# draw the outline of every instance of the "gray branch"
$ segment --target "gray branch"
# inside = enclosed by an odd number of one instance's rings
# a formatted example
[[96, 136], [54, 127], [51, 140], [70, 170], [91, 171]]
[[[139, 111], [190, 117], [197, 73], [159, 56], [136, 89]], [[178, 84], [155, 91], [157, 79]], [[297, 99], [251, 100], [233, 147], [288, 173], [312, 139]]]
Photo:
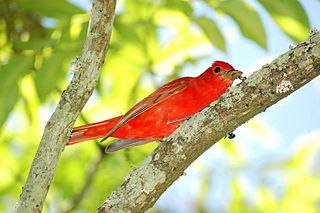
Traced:
[[172, 134], [151, 154], [143, 161], [139, 168], [135, 169], [125, 178], [125, 182], [115, 191], [110, 195], [98, 210], [99, 213], [108, 212], [143, 212], [152, 207], [161, 195], [183, 172], [187, 167], [205, 151], [230, 132], [256, 115], [298, 89], [320, 74], [320, 33], [314, 32], [307, 40], [263, 67], [258, 71], [254, 72], [249, 78], [240, 84], [231, 88], [223, 95], [203, 110], [195, 115]]
[[75, 72], [74, 76], [69, 86], [62, 94], [60, 101], [53, 114], [47, 123], [39, 146], [31, 167], [26, 183], [23, 189], [16, 207], [16, 212], [41, 212], [61, 154], [69, 137], [70, 133], [75, 121], [83, 107], [91, 95], [96, 86], [100, 73], [101, 68], [104, 62], [112, 29], [116, 0], [93, 0], [92, 3], [91, 17], [87, 36], [81, 57], [77, 58], [72, 67]]

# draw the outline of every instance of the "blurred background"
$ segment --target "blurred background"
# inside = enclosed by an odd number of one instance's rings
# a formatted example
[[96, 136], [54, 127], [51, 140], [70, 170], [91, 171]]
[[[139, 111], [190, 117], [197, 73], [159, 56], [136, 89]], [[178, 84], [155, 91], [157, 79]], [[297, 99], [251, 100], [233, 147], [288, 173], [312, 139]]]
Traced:
[[[163, 84], [181, 76], [198, 76], [215, 60], [225, 60], [248, 76], [254, 71], [307, 38], [312, 28], [320, 29], [320, 0], [174, 0], [118, 0], [113, 32], [106, 62], [97, 88], [75, 125], [98, 121], [122, 114], [137, 102]], [[232, 140], [223, 139], [194, 162], [186, 171], [186, 175], [181, 177], [166, 191], [149, 212], [271, 212], [320, 212], [320, 79], [316, 79], [240, 127], [235, 132], [236, 138]], [[24, 184], [46, 122], [55, 108], [62, 90], [65, 89], [73, 74], [69, 69], [70, 61], [80, 54], [88, 25], [91, 1], [87, 0], [0, 0], [0, 187], [0, 212], [12, 212]], [[44, 212], [94, 212], [107, 196], [121, 184], [132, 166], [137, 166], [156, 148], [157, 142], [107, 155], [103, 153], [104, 148], [112, 139], [101, 145], [93, 141], [65, 147], [46, 201]]]

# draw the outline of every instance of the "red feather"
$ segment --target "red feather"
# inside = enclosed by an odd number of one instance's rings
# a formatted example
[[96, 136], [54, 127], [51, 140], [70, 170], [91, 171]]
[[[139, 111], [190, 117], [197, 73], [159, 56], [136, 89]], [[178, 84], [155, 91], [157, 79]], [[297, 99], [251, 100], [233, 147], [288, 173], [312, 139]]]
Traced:
[[[225, 92], [232, 84], [233, 80], [241, 75], [241, 71], [234, 71], [234, 68], [228, 63], [220, 61], [215, 61], [211, 67], [197, 77], [188, 77], [177, 79], [164, 85], [138, 103], [122, 116], [117, 117], [100, 122], [86, 125], [74, 128], [68, 145], [93, 139], [113, 137], [123, 139], [145, 139], [150, 140], [163, 139], [172, 133], [182, 121], [170, 122], [190, 116], [201, 110]], [[235, 76], [226, 75], [229, 71], [237, 72]], [[217, 66], [221, 69], [216, 70]]]

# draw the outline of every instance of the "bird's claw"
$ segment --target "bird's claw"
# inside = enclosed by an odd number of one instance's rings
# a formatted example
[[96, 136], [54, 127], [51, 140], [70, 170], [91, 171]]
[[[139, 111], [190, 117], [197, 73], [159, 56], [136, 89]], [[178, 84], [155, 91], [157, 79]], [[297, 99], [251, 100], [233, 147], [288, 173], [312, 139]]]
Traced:
[[230, 132], [226, 137], [229, 139], [231, 139], [235, 138], [236, 135], [232, 132]]

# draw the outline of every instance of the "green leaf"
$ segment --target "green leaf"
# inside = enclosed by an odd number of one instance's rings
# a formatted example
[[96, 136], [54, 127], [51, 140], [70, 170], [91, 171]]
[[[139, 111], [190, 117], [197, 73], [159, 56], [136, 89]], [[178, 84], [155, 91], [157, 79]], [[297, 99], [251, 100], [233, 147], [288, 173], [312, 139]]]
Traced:
[[139, 36], [136, 30], [131, 30], [128, 26], [127, 24], [123, 23], [123, 21], [121, 18], [121, 16], [117, 15], [114, 22], [114, 27], [116, 31], [118, 37], [121, 38], [121, 41], [131, 42], [137, 44], [143, 45], [143, 41], [142, 40]]
[[224, 38], [217, 25], [210, 19], [206, 17], [202, 16], [201, 17], [193, 19], [196, 24], [200, 27], [211, 43], [218, 48], [223, 51], [226, 51], [225, 42]]
[[28, 42], [15, 41], [15, 47], [19, 49], [20, 50], [38, 50], [42, 48], [52, 46], [56, 44], [57, 42], [57, 41], [50, 38], [48, 39], [38, 39], [27, 41]]
[[190, 16], [191, 16], [193, 12], [193, 8], [191, 6], [189, 2], [181, 0], [176, 0], [174, 1], [170, 0], [166, 0], [165, 2], [165, 6], [169, 9], [178, 11], [182, 11], [185, 15]]
[[45, 59], [42, 66], [36, 73], [35, 83], [36, 87], [37, 93], [42, 103], [43, 102], [44, 102], [48, 94], [50, 93], [57, 88], [57, 85], [59, 81], [63, 76], [62, 63], [64, 59], [64, 55], [60, 53], [53, 53], [49, 58]]
[[273, 19], [279, 26], [285, 34], [286, 33], [294, 42], [300, 42], [306, 39], [309, 34], [310, 28], [309, 21], [307, 15], [305, 11], [301, 5], [297, 0], [283, 0], [279, 1], [279, 0], [274, 1], [266, 0], [258, 0], [265, 8], [269, 13]]
[[219, 1], [207, 0], [210, 6], [215, 9], [219, 10], [228, 15], [237, 23], [243, 36], [244, 36], [254, 41], [263, 48], [267, 48], [267, 39], [265, 30], [259, 15], [255, 9], [247, 3], [240, 0], [231, 0]]
[[19, 91], [18, 86], [15, 82], [8, 91], [4, 92], [5, 91], [0, 91], [0, 100], [1, 104], [0, 109], [1, 110], [0, 115], [0, 129], [7, 119], [10, 113], [13, 109], [15, 105], [19, 98]]
[[19, 6], [18, 5], [19, 10], [21, 10], [27, 12], [36, 13], [43, 16], [60, 19], [70, 18], [72, 16], [76, 14], [82, 13], [86, 12], [81, 9], [73, 4], [65, 0], [57, 0], [53, 1], [39, 0], [18, 0], [17, 2]]
[[10, 60], [9, 63], [1, 67], [0, 72], [0, 77], [1, 81], [0, 88], [0, 128], [4, 124], [10, 112], [11, 112], [19, 98], [18, 82], [21, 77], [26, 74], [32, 63], [32, 58], [25, 56], [16, 56]]

